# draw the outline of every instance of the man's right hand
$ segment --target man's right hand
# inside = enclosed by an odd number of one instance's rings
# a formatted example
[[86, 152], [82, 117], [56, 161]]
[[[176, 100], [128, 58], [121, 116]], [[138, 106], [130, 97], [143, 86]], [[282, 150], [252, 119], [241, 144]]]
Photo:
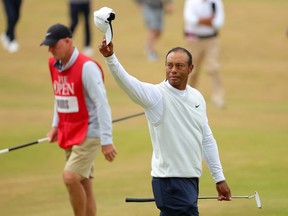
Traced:
[[102, 42], [98, 47], [98, 48], [100, 52], [104, 57], [108, 57], [112, 55], [113, 53], [113, 45], [112, 40], [107, 46], [106, 42], [105, 37]]
[[217, 183], [216, 184], [216, 188], [218, 192], [218, 200], [221, 201], [231, 201], [231, 192], [229, 187], [226, 181], [225, 180]]

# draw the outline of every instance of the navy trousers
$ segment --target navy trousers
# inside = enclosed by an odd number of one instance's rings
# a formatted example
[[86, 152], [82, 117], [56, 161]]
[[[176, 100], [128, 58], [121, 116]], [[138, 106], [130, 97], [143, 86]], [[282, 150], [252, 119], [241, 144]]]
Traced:
[[157, 178], [153, 177], [152, 182], [152, 187], [156, 205], [160, 212], [160, 216], [199, 216], [198, 207], [199, 183], [199, 178]]

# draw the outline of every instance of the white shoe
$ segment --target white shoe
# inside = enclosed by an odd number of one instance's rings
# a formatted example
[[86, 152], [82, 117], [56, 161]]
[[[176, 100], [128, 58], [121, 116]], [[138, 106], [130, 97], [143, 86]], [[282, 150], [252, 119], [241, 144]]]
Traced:
[[9, 43], [9, 39], [6, 34], [7, 33], [2, 33], [0, 37], [2, 43], [2, 47], [7, 50], [10, 42]]
[[225, 101], [223, 100], [214, 100], [212, 101], [215, 107], [222, 109], [226, 108], [226, 106], [227, 106]]
[[84, 54], [90, 57], [93, 56], [94, 52], [94, 50], [90, 47], [84, 47], [83, 51], [83, 55]]
[[16, 40], [14, 40], [10, 42], [8, 48], [7, 47], [8, 52], [13, 53], [17, 52], [19, 49], [19, 45]]
[[148, 51], [147, 53], [147, 57], [149, 61], [154, 62], [158, 59], [158, 56], [156, 52], [152, 51]]

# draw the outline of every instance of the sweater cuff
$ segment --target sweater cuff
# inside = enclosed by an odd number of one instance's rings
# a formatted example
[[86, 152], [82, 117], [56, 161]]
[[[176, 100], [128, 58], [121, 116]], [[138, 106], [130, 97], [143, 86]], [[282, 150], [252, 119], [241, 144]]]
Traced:
[[112, 64], [114, 60], [115, 58], [116, 60], [116, 55], [113, 53], [111, 56], [105, 57], [105, 60], [107, 64]]
[[225, 181], [225, 177], [223, 173], [223, 172], [219, 173], [215, 174], [214, 173], [213, 178], [216, 184], [217, 183], [223, 181]]

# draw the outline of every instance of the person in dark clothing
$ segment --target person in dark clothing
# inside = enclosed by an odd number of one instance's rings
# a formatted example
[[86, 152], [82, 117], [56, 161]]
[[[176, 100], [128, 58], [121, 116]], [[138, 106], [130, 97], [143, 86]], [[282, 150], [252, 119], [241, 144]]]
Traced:
[[90, 18], [91, 5], [90, 0], [69, 0], [69, 8], [70, 26], [70, 30], [74, 33], [79, 22], [79, 15], [82, 14], [84, 18], [84, 47], [82, 52], [86, 55], [91, 57], [92, 56], [94, 52], [92, 48], [91, 47], [91, 34], [90, 21], [89, 16]]
[[4, 9], [4, 13], [6, 16], [6, 23], [7, 23], [5, 32], [1, 34], [0, 38], [2, 45], [4, 49], [11, 53], [16, 53], [19, 49], [19, 45], [16, 39], [15, 32], [16, 26], [20, 18], [20, 11], [22, 3], [22, 0], [3, 0]]

